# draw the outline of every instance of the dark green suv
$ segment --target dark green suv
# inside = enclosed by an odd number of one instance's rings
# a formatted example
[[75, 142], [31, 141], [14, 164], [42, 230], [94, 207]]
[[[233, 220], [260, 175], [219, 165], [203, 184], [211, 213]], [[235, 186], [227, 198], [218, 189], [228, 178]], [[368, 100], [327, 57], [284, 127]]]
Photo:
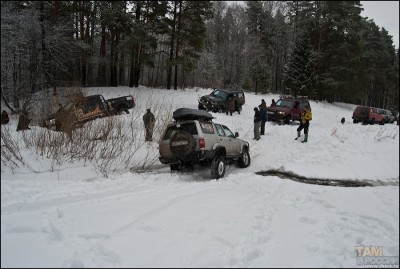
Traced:
[[211, 94], [200, 97], [198, 101], [199, 102], [198, 109], [205, 109], [209, 111], [216, 112], [226, 112], [228, 106], [229, 98], [232, 97], [235, 102], [235, 110], [240, 114], [242, 107], [245, 103], [245, 95], [243, 91], [239, 90], [218, 89], [214, 89]]

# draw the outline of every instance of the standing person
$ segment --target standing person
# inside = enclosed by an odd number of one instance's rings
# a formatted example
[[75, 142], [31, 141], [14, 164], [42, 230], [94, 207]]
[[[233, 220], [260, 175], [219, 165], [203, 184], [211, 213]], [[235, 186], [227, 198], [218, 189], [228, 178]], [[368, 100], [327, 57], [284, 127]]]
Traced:
[[262, 99], [262, 103], [259, 105], [261, 121], [261, 130], [260, 135], [264, 135], [265, 133], [265, 124], [267, 120], [267, 114], [266, 103], [264, 99]]
[[143, 117], [143, 119], [146, 131], [145, 141], [152, 141], [152, 136], [155, 123], [155, 119], [154, 115], [150, 110], [148, 107], [147, 112]]
[[228, 99], [226, 114], [227, 115], [228, 115], [228, 111], [232, 117], [232, 114], [235, 110], [235, 99], [234, 101], [232, 94]]
[[3, 109], [1, 116], [1, 124], [7, 124], [9, 122], [9, 118], [8, 113], [4, 110]]
[[271, 107], [276, 106], [276, 103], [274, 99], [272, 99], [271, 106]]
[[261, 116], [259, 111], [257, 107], [254, 107], [255, 114], [254, 115], [254, 138], [255, 140], [259, 140], [260, 138], [260, 132], [261, 120]]
[[29, 118], [27, 110], [23, 109], [19, 114], [20, 114], [17, 127], [17, 131], [24, 130], [30, 130], [29, 125], [32, 119]]
[[298, 127], [297, 132], [297, 137], [294, 139], [296, 140], [300, 137], [301, 131], [304, 127], [304, 135], [305, 133], [304, 140], [301, 142], [304, 143], [308, 141], [308, 137], [309, 121], [312, 120], [312, 114], [309, 106], [307, 105], [304, 110], [301, 114], [300, 126]]
[[266, 108], [267, 107], [266, 103], [264, 99], [262, 99], [261, 104], [259, 106], [260, 110], [262, 108]]

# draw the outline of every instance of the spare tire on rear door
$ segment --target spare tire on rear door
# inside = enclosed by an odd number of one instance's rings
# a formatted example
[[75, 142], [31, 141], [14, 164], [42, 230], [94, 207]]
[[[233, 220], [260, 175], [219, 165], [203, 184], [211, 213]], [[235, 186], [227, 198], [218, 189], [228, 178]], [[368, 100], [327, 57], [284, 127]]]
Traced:
[[172, 136], [170, 140], [170, 144], [169, 144], [172, 155], [176, 157], [180, 157], [181, 158], [186, 156], [193, 152], [195, 149], [195, 141], [193, 137], [190, 133], [185, 131], [180, 130], [175, 132]]

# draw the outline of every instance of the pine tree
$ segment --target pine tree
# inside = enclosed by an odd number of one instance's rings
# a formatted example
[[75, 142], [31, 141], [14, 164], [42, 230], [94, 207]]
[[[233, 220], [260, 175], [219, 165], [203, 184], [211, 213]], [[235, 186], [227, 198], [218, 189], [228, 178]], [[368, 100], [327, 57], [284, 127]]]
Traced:
[[285, 67], [284, 74], [284, 85], [291, 90], [291, 93], [295, 96], [301, 95], [302, 96], [312, 96], [317, 78], [316, 79], [315, 60], [315, 56], [309, 44], [309, 37], [304, 34], [296, 40], [295, 46], [290, 56], [288, 63]]

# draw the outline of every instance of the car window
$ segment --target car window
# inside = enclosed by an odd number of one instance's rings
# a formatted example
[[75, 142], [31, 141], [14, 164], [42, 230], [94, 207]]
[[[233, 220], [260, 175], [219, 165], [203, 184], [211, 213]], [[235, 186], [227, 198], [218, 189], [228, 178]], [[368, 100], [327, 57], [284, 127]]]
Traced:
[[222, 127], [227, 137], [231, 137], [235, 138], [235, 136], [230, 130], [228, 127], [222, 125]]
[[93, 96], [89, 97], [86, 97], [85, 100], [84, 106], [83, 108], [85, 113], [89, 111], [91, 111], [95, 109], [98, 103], [98, 99], [97, 96]]
[[175, 125], [168, 127], [164, 136], [164, 140], [169, 139], [171, 138], [175, 131], [176, 132], [178, 130], [186, 131], [192, 135], [196, 135], [198, 134], [196, 126], [194, 122], [190, 122], [192, 123], [184, 123]]
[[276, 102], [276, 106], [281, 107], [286, 107], [291, 108], [293, 107], [294, 101], [290, 100], [283, 100], [281, 99]]
[[223, 129], [221, 125], [217, 124], [215, 124], [216, 130], [217, 130], [217, 134], [220, 136], [225, 136], [224, 130]]
[[228, 95], [228, 93], [220, 90], [216, 90], [210, 95], [221, 97], [223, 99], [227, 99]]
[[212, 134], [214, 134], [214, 129], [212, 125], [212, 123], [208, 122], [200, 122], [200, 125], [202, 129], [203, 133]]
[[301, 101], [300, 104], [299, 108], [302, 109], [306, 107], [306, 106], [310, 104], [306, 101]]

